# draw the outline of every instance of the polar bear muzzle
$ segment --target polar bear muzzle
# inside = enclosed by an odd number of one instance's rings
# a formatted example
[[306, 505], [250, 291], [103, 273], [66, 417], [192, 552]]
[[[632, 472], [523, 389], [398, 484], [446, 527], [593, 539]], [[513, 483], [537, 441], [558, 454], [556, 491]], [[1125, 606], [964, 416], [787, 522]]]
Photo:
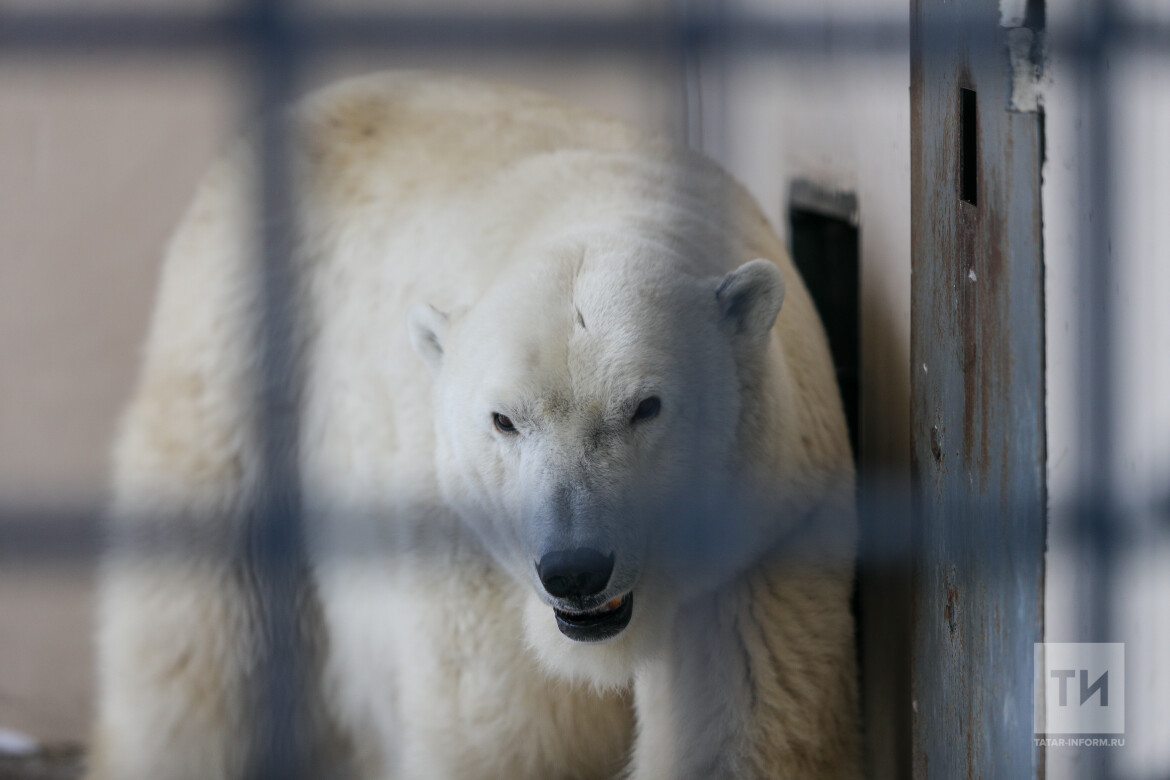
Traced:
[[600, 642], [614, 637], [621, 633], [628, 625], [632, 616], [633, 600], [633, 592], [616, 597], [597, 609], [584, 612], [571, 612], [553, 608], [558, 628], [566, 637], [579, 642]]
[[632, 615], [633, 593], [615, 596], [598, 606], [589, 607], [605, 590], [610, 581], [614, 566], [614, 553], [604, 554], [594, 549], [582, 547], [568, 550], [558, 550], [547, 553], [536, 563], [536, 572], [547, 594], [562, 604], [563, 608], [553, 608], [559, 630], [570, 639], [581, 642], [598, 642], [614, 637], [626, 628]]

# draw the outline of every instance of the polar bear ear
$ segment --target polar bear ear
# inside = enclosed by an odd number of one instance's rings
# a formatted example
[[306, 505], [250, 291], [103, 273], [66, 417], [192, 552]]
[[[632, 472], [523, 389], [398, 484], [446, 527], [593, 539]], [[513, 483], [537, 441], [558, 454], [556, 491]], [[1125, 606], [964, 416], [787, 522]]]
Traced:
[[768, 334], [778, 315], [785, 295], [785, 284], [782, 274], [775, 264], [765, 259], [755, 259], [741, 266], [724, 277], [714, 292], [724, 320], [728, 323], [736, 335], [754, 340]]
[[444, 353], [444, 343], [449, 322], [449, 316], [426, 304], [413, 306], [408, 315], [409, 336], [413, 349], [427, 365], [433, 374], [437, 374], [441, 366]]

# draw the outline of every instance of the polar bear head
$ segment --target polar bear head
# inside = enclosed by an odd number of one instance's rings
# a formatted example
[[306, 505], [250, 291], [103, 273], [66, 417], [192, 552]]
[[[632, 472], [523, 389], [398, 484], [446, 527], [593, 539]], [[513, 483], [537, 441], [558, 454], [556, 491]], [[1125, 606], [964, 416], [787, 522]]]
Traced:
[[769, 350], [776, 348], [770, 333], [785, 294], [780, 269], [767, 260], [754, 260], [725, 275], [705, 277], [680, 270], [680, 262], [660, 246], [621, 239], [572, 244], [542, 251], [540, 261], [503, 275], [465, 312], [451, 315], [422, 304], [410, 312], [411, 343], [434, 373], [438, 476], [444, 499], [475, 529], [492, 556], [513, 575], [529, 595], [524, 619], [529, 642], [551, 669], [607, 686], [627, 683], [638, 658], [699, 580], [682, 550], [704, 544], [713, 522], [728, 522], [715, 508], [741, 465], [743, 435]]

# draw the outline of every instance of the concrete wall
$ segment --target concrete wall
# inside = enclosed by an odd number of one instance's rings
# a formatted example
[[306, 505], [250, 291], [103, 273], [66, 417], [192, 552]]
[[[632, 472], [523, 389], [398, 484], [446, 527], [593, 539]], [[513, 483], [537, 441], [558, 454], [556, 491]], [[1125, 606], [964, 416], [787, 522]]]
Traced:
[[41, 59], [0, 59], [0, 513], [0, 724], [52, 738], [79, 736], [89, 719], [92, 560], [85, 556], [14, 558], [3, 547], [19, 544], [14, 528], [51, 524], [76, 529], [78, 515], [89, 523], [104, 497], [107, 455], [119, 408], [130, 391], [163, 245], [190, 196], [194, 182], [236, 122], [236, 98], [230, 70], [210, 60], [154, 63], [92, 59], [63, 63]]
[[[1093, 25], [1092, 2], [1049, 3], [1048, 18], [1053, 46], [1044, 93], [1048, 153], [1043, 182], [1044, 240], [1046, 264], [1048, 438], [1050, 517], [1046, 581], [1045, 641], [1126, 643], [1126, 745], [1102, 750], [1050, 747], [1047, 752], [1048, 778], [1096, 778], [1107, 768], [1121, 778], [1163, 778], [1170, 774], [1170, 671], [1165, 662], [1170, 642], [1170, 390], [1170, 309], [1165, 305], [1170, 282], [1170, 116], [1170, 58], [1119, 46], [1108, 55], [1104, 88], [1112, 130], [1109, 140], [1093, 137], [1088, 85], [1066, 48], [1072, 33]], [[1108, 581], [1091, 584], [1093, 571], [1075, 535], [1075, 506], [1087, 481], [1084, 458], [1090, 458], [1083, 435], [1090, 418], [1109, 413], [1113, 453], [1105, 475], [1120, 506], [1108, 518], [1119, 544]], [[1108, 264], [1113, 283], [1108, 296], [1112, 334], [1106, 370], [1114, 401], [1110, 410], [1086, 408], [1084, 401], [1089, 380], [1081, 362], [1102, 313], [1091, 305], [1091, 294], [1078, 272], [1087, 227], [1109, 231], [1106, 255], [1091, 258]], [[1091, 160], [1104, 142], [1111, 160], [1107, 224], [1093, 196], [1107, 181], [1093, 181]], [[1117, 3], [1119, 11], [1137, 14], [1138, 26], [1170, 19], [1166, 3]], [[1104, 630], [1091, 624], [1087, 606], [1096, 595], [1108, 588]]]

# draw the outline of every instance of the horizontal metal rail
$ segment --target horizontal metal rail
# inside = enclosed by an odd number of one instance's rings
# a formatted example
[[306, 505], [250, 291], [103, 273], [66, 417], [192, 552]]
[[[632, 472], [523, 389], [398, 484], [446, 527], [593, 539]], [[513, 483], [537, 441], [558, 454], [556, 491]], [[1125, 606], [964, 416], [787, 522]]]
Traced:
[[[210, 49], [251, 45], [258, 39], [277, 36], [304, 57], [343, 51], [392, 49], [397, 52], [540, 53], [651, 53], [675, 49], [696, 50], [718, 45], [736, 54], [869, 57], [908, 49], [909, 22], [892, 16], [868, 15], [846, 20], [783, 18], [703, 13], [668, 15], [610, 16], [563, 12], [528, 15], [475, 12], [455, 14], [434, 13], [269, 11], [243, 10], [218, 12], [162, 11], [57, 12], [25, 11], [0, 14], [0, 54], [105, 55], [113, 52], [176, 57]], [[1073, 56], [1091, 56], [1103, 45], [1124, 45], [1128, 51], [1170, 55], [1170, 23], [1111, 15], [1108, 24], [1055, 36], [1049, 49]], [[948, 25], [920, 30], [924, 37], [944, 45], [958, 33]], [[964, 29], [963, 37], [970, 42], [980, 33]]]

